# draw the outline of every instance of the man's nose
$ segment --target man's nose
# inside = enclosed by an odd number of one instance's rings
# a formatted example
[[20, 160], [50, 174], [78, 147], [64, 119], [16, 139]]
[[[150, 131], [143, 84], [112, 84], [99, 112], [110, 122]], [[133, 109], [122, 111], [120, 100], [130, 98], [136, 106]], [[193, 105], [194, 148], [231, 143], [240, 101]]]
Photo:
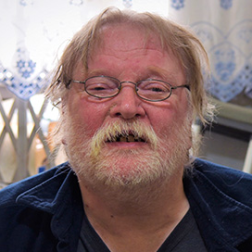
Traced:
[[125, 83], [127, 82], [123, 83], [119, 94], [114, 98], [115, 103], [114, 104], [110, 111], [110, 115], [113, 117], [121, 117], [124, 119], [132, 119], [136, 117], [140, 117], [144, 116], [145, 112], [143, 107], [142, 106], [142, 101], [137, 95], [134, 84], [132, 83]]

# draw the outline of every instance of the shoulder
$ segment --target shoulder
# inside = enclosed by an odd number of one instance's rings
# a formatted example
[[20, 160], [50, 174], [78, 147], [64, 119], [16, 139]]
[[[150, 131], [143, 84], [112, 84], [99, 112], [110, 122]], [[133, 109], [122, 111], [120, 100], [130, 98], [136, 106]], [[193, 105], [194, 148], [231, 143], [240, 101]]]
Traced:
[[193, 164], [193, 170], [194, 168], [193, 174], [197, 176], [197, 174], [199, 174], [203, 175], [212, 181], [216, 181], [216, 183], [220, 182], [225, 185], [228, 186], [236, 185], [240, 183], [249, 185], [250, 187], [252, 180], [252, 175], [239, 170], [220, 165], [207, 161], [200, 159], [196, 159]]
[[[211, 249], [214, 251], [239, 251], [232, 249], [239, 244], [242, 244], [243, 251], [247, 251], [251, 244], [252, 238], [252, 231], [251, 227], [252, 219], [252, 197], [251, 193], [252, 189], [252, 175], [241, 171], [219, 165], [207, 161], [196, 159], [193, 164], [192, 169], [185, 171], [184, 184], [185, 192], [190, 204], [193, 213], [202, 235], [209, 248], [214, 247], [219, 249]], [[228, 249], [227, 244], [232, 250]]]
[[207, 190], [213, 193], [216, 191], [223, 194], [249, 205], [252, 208], [252, 198], [251, 194], [252, 188], [252, 175], [238, 170], [220, 165], [207, 161], [199, 159], [195, 159], [192, 170], [186, 175], [186, 179], [193, 183], [201, 190]]
[[52, 218], [56, 210], [60, 207], [62, 208], [62, 204], [63, 200], [66, 196], [66, 192], [67, 188], [61, 193], [63, 185], [67, 184], [73, 173], [67, 162], [61, 165], [42, 173], [23, 180], [6, 187], [0, 191], [0, 246], [5, 251], [18, 251], [20, 246], [24, 249], [19, 251], [34, 251], [32, 246], [36, 247], [39, 243], [44, 249], [44, 251], [52, 251], [48, 248], [54, 243], [54, 236], [50, 228]]
[[16, 204], [17, 200], [18, 197], [24, 193], [25, 193], [31, 189], [35, 188], [35, 187], [54, 179], [60, 177], [64, 178], [71, 168], [69, 167], [68, 163], [64, 163], [51, 169], [49, 170], [34, 176], [32, 176], [18, 182], [12, 184], [0, 190], [0, 209], [4, 206], [8, 206], [10, 204]]

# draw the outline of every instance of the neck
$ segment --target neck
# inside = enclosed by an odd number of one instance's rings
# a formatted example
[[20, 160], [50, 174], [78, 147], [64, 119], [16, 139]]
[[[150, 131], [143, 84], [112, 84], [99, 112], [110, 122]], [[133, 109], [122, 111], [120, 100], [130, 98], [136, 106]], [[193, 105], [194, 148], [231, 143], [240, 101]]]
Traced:
[[[84, 183], [80, 182], [85, 211], [88, 218], [93, 227], [106, 243], [107, 240], [110, 245], [110, 235], [116, 234], [119, 236], [124, 237], [121, 243], [127, 240], [125, 237], [135, 234], [137, 236], [139, 233], [154, 234], [159, 236], [161, 240], [156, 244], [160, 245], [171, 232], [183, 217], [188, 210], [189, 206], [187, 199], [184, 193], [182, 179], [182, 174], [177, 174], [169, 179], [157, 182], [151, 185], [140, 187], [133, 189], [124, 188], [113, 190], [107, 188], [97, 189], [93, 189], [89, 187]], [[147, 237], [152, 239], [154, 237]], [[112, 243], [111, 248], [114, 247]], [[132, 241], [133, 237], [129, 240]]]

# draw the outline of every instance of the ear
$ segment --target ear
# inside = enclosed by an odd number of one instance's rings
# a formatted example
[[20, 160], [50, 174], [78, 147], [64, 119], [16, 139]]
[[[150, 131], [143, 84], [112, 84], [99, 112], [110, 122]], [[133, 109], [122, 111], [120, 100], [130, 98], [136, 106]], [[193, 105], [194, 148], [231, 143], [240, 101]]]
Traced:
[[61, 142], [63, 145], [67, 145], [66, 142], [66, 141], [62, 136]]

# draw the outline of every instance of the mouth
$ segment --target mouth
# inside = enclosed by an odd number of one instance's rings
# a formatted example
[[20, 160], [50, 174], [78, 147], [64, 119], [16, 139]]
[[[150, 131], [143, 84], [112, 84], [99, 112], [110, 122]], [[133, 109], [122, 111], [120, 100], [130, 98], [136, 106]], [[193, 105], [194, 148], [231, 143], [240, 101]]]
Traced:
[[147, 142], [146, 139], [143, 138], [131, 133], [127, 133], [129, 134], [118, 134], [115, 136], [111, 136], [110, 138], [106, 139], [107, 144], [108, 143], [117, 142]]

